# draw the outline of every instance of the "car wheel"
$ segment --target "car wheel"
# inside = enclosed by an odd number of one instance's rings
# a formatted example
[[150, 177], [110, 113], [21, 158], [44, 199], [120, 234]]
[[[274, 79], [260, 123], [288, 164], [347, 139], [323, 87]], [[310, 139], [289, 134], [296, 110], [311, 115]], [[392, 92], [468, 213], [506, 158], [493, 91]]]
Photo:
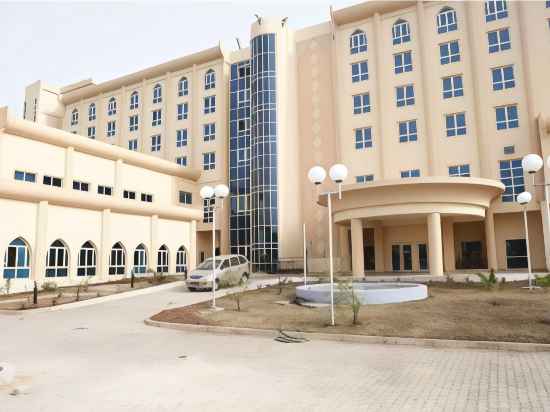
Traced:
[[196, 288], [192, 287], [188, 287], [188, 290], [192, 292], [196, 290]]
[[244, 273], [241, 278], [240, 283], [243, 284], [248, 282], [249, 278], [249, 277], [248, 273]]

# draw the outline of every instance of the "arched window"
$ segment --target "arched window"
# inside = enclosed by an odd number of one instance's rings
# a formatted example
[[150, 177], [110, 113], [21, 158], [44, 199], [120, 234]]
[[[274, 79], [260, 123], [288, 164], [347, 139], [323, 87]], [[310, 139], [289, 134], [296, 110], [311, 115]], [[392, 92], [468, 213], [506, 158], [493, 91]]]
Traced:
[[166, 246], [167, 245], [163, 245], [159, 248], [157, 256], [157, 272], [162, 273], [167, 273], [168, 271], [169, 254], [168, 249]]
[[88, 115], [89, 121], [92, 121], [96, 119], [96, 107], [95, 103], [91, 103], [88, 108]]
[[162, 102], [162, 87], [160, 84], [156, 84], [153, 89], [153, 102], [154, 104]]
[[178, 96], [187, 96], [188, 94], [188, 79], [185, 77], [183, 77], [179, 80], [178, 85]]
[[116, 99], [113, 97], [111, 97], [108, 102], [107, 114], [110, 116], [113, 115], [115, 115], [117, 110], [117, 106]]
[[82, 246], [79, 252], [77, 271], [77, 276], [94, 276], [96, 273], [96, 250], [94, 246], [91, 242], [87, 241]]
[[30, 253], [29, 248], [25, 240], [19, 237], [10, 242], [10, 243], [5, 254], [3, 276], [5, 279], [20, 278], [28, 278], [30, 273]]
[[129, 109], [132, 110], [137, 109], [139, 106], [139, 93], [136, 91], [135, 91], [131, 94], [130, 98], [130, 102]]
[[457, 22], [456, 13], [454, 9], [450, 7], [445, 7], [441, 9], [437, 16], [437, 29], [439, 34], [445, 33], [457, 30]]
[[109, 262], [109, 275], [120, 275], [124, 274], [125, 270], [125, 251], [121, 243], [117, 242], [112, 246]]
[[398, 19], [394, 24], [392, 28], [392, 32], [393, 42], [394, 45], [403, 43], [407, 42], [411, 40], [410, 29], [409, 23], [402, 19]]
[[206, 72], [205, 77], [205, 90], [215, 88], [216, 82], [216, 78], [214, 70], [210, 69]]
[[185, 248], [182, 246], [177, 250], [176, 259], [176, 273], [187, 273], [187, 256]]
[[145, 273], [147, 270], [147, 252], [145, 246], [141, 244], [137, 246], [134, 252], [133, 265], [134, 273]]
[[63, 241], [58, 239], [51, 244], [48, 250], [46, 261], [46, 277], [65, 277], [68, 275], [69, 259], [68, 249]]
[[367, 52], [367, 38], [365, 32], [361, 30], [355, 30], [350, 37], [350, 54], [356, 54], [362, 52]]
[[79, 117], [79, 113], [77, 108], [73, 109], [71, 116], [71, 126], [77, 125], [78, 123]]

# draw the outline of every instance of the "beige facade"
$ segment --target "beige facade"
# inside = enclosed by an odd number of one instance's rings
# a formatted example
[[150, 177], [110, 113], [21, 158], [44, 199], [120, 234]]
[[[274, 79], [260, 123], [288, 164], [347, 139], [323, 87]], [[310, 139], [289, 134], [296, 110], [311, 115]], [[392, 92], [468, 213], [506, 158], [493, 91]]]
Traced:
[[[371, 1], [330, 12], [330, 20], [308, 28], [292, 30], [284, 19], [260, 17], [251, 27], [251, 42], [266, 39], [262, 47], [231, 51], [219, 46], [100, 84], [88, 80], [57, 89], [38, 82], [26, 88], [25, 118], [86, 137], [90, 127], [95, 127], [95, 140], [137, 150], [159, 162], [163, 159], [175, 164], [178, 158], [186, 157], [186, 169], [202, 171], [196, 185], [227, 183], [232, 195], [222, 209], [217, 237], [221, 252], [250, 250], [251, 236], [253, 261], [269, 247], [277, 268], [299, 267], [302, 257], [302, 223], [306, 224], [309, 263], [312, 270], [325, 270], [328, 262], [327, 213], [317, 189], [307, 181], [307, 171], [314, 165], [346, 164], [350, 173], [344, 184], [343, 198], [334, 204], [336, 269], [361, 275], [366, 271], [428, 271], [437, 275], [456, 270], [491, 268], [505, 270], [524, 268], [526, 258], [521, 208], [513, 199], [522, 190], [532, 191], [534, 199], [528, 207], [532, 267], [546, 270], [550, 265], [550, 239], [544, 192], [533, 187], [518, 163], [525, 154], [536, 153], [546, 158], [550, 153], [550, 81], [547, 74], [550, 66], [550, 9], [544, 1], [496, 1], [481, 2]], [[211, 223], [197, 222], [197, 258], [211, 255]], [[264, 98], [259, 81], [274, 79], [272, 94]], [[264, 112], [272, 109], [275, 128], [266, 133]], [[215, 170], [206, 170], [203, 153], [215, 153]], [[216, 111], [205, 114], [205, 97], [216, 96]], [[275, 174], [267, 193], [257, 177]], [[178, 120], [178, 105], [188, 103], [188, 118]], [[261, 144], [274, 143], [268, 166]], [[214, 139], [204, 136], [205, 124], [216, 124]], [[187, 130], [187, 143], [178, 145], [178, 130]], [[267, 46], [272, 47], [273, 60], [262, 61]], [[153, 112], [161, 109], [161, 124], [153, 125]], [[116, 123], [116, 133], [107, 137], [108, 121]], [[536, 176], [537, 181], [547, 181], [548, 168]], [[116, 100], [116, 113], [109, 114], [109, 101]], [[138, 116], [137, 130], [130, 130], [132, 116]], [[187, 93], [181, 93], [180, 81], [186, 78]], [[156, 102], [155, 87], [161, 87], [162, 99]], [[131, 104], [134, 93], [139, 94], [138, 108]], [[240, 196], [246, 198], [247, 207], [240, 209]], [[96, 111], [91, 121], [88, 113], [93, 103]], [[240, 109], [251, 110], [246, 120]], [[211, 88], [208, 73], [216, 75]], [[250, 93], [244, 104], [240, 93]], [[161, 135], [160, 146], [152, 139]]]

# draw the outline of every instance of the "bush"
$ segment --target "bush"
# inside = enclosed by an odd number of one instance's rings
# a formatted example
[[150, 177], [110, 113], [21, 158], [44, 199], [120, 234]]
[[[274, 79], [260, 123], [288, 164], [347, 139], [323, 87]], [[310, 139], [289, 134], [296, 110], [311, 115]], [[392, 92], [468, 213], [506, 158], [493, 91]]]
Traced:
[[535, 280], [535, 282], [536, 286], [545, 287], [550, 287], [550, 274], [545, 275], [547, 276], [541, 277], [537, 277]]
[[353, 317], [352, 324], [357, 326], [359, 313], [362, 305], [356, 292], [353, 286], [353, 282], [351, 281], [349, 282], [339, 282], [338, 287], [341, 293], [337, 303], [348, 305], [352, 311]]
[[56, 291], [58, 289], [58, 285], [53, 281], [47, 281], [43, 283], [42, 283], [41, 287], [43, 291], [50, 292]]
[[482, 285], [488, 289], [494, 288], [494, 287], [498, 285], [496, 276], [495, 275], [494, 269], [491, 269], [489, 275], [487, 275], [483, 273], [476, 273], [479, 278]]

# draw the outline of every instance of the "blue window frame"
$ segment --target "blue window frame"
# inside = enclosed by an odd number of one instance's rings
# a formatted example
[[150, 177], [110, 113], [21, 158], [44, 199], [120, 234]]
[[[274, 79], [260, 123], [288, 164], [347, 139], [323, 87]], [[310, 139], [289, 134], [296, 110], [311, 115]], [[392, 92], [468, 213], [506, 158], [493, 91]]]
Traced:
[[443, 91], [443, 98], [446, 99], [454, 97], [458, 97], [463, 96], [463, 84], [462, 75], [454, 75], [452, 76], [446, 77], [442, 79]]
[[414, 105], [415, 103], [414, 89], [413, 85], [402, 86], [396, 87], [396, 103], [397, 107], [401, 107], [405, 106]]
[[178, 156], [180, 157], [176, 157], [176, 163], [179, 165], [184, 167], [187, 166], [187, 157], [185, 156]]
[[412, 55], [411, 51], [407, 51], [400, 53], [394, 54], [394, 70], [395, 74], [399, 74], [405, 72], [409, 72], [413, 70], [412, 61]]
[[361, 175], [355, 176], [355, 179], [356, 183], [363, 183], [372, 182], [374, 179], [374, 175], [372, 174], [369, 174], [365, 175]]
[[418, 141], [417, 131], [417, 127], [416, 120], [409, 120], [407, 121], [403, 121], [398, 123], [399, 137], [399, 143]]
[[524, 175], [521, 163], [521, 159], [514, 159], [512, 160], [502, 160], [499, 162], [500, 176], [501, 183], [505, 186], [505, 190], [502, 196], [502, 202], [513, 202], [517, 200], [517, 195], [525, 191]]
[[439, 45], [440, 51], [440, 63], [443, 65], [452, 63], [460, 61], [460, 49], [458, 41], [454, 40], [449, 42], [443, 43]]
[[203, 125], [203, 137], [204, 141], [211, 141], [215, 140], [216, 131], [216, 127], [215, 123], [209, 123]]
[[363, 93], [365, 94], [354, 95], [353, 98], [353, 113], [355, 114], [359, 114], [371, 112], [370, 97], [369, 93]]
[[493, 31], [487, 33], [488, 39], [488, 49], [489, 53], [494, 53], [502, 51], [511, 49], [511, 42], [509, 30], [508, 28], [505, 28]]
[[361, 30], [355, 30], [350, 37], [350, 54], [356, 54], [367, 51], [367, 38], [365, 32]]
[[35, 183], [36, 181], [36, 175], [37, 174], [28, 172], [16, 170], [14, 173], [14, 178], [15, 180], [28, 182]]
[[495, 108], [496, 120], [496, 124], [497, 130], [503, 130], [511, 128], [515, 128], [519, 127], [518, 110], [516, 105], [509, 105]]
[[396, 21], [392, 27], [392, 37], [394, 45], [401, 44], [407, 42], [411, 40], [410, 27], [408, 22], [402, 19]]
[[513, 66], [509, 65], [511, 66], [507, 66], [495, 68], [492, 69], [492, 80], [493, 90], [496, 91], [515, 87], [515, 80], [514, 75]]
[[176, 131], [176, 147], [182, 147], [187, 146], [188, 138], [188, 136], [187, 129], [180, 129]]
[[213, 113], [216, 111], [216, 96], [215, 95], [211, 96], [204, 97], [204, 114]]
[[550, 8], [550, 1], [546, 1], [545, 3], [545, 7], [548, 8]]
[[177, 120], [184, 120], [188, 118], [188, 103], [186, 102], [187, 103], [182, 103], [177, 105]]
[[465, 113], [455, 113], [446, 115], [446, 133], [447, 137], [452, 137], [456, 136], [465, 135], [467, 131]]
[[409, 170], [405, 170], [400, 172], [401, 176], [401, 178], [409, 178], [420, 177], [420, 169], [413, 169]]
[[457, 20], [456, 13], [454, 9], [449, 7], [443, 7], [438, 14], [436, 19], [437, 21], [437, 30], [439, 34], [441, 34], [457, 30]]
[[368, 63], [366, 60], [360, 62], [352, 63], [351, 67], [352, 71], [352, 82], [354, 83], [366, 80], [368, 80]]
[[361, 128], [355, 129], [355, 147], [357, 150], [364, 149], [372, 147], [372, 134], [371, 127]]
[[215, 170], [215, 152], [206, 152], [208, 153], [203, 153], [203, 170], [207, 171], [210, 170]]
[[30, 252], [27, 243], [21, 238], [16, 238], [10, 242], [5, 254], [4, 260], [3, 279], [24, 278], [28, 278], [30, 274]]
[[507, 3], [506, 0], [486, 0], [485, 3], [485, 16], [486, 22], [494, 21], [498, 19], [502, 19], [507, 17], [508, 15]]
[[448, 172], [450, 177], [470, 177], [470, 168], [469, 164], [464, 164], [460, 165], [450, 166], [448, 168]]
[[136, 139], [132, 139], [128, 141], [128, 149], [132, 151], [137, 151], [138, 149], [138, 140]]

